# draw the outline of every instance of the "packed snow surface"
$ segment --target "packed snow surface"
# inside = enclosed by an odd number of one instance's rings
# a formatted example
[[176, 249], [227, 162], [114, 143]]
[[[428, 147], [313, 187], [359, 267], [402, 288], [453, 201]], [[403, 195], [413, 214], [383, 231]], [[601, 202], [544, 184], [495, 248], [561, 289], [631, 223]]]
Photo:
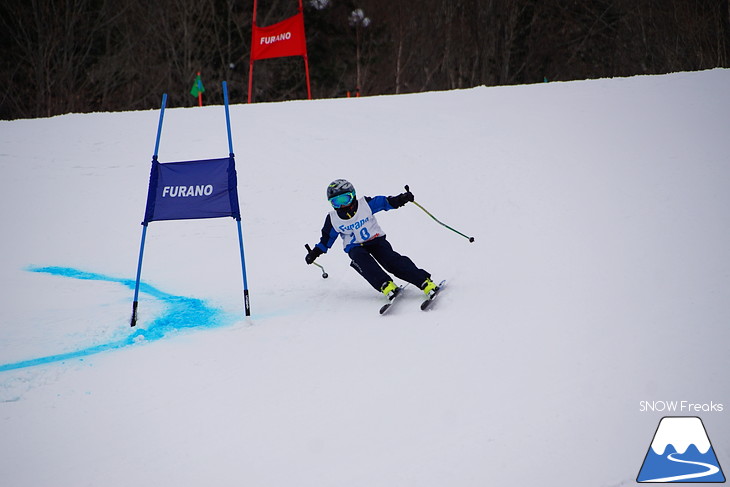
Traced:
[[[128, 327], [159, 110], [117, 113], [72, 114], [45, 119], [0, 122], [0, 189], [2, 296], [0, 311], [0, 474], [2, 485], [17, 487], [86, 486], [424, 487], [506, 485], [541, 487], [633, 485], [661, 416], [701, 416], [721, 465], [730, 466], [730, 353], [730, 157], [730, 69], [702, 72], [366, 98], [231, 105], [231, 116], [252, 317], [244, 318], [242, 273], [236, 224], [231, 218], [150, 223], [147, 232], [137, 328]], [[304, 263], [304, 243], [315, 244], [328, 209], [325, 186], [336, 177], [352, 181], [359, 195], [397, 194], [410, 186], [418, 203], [450, 227], [475, 238], [474, 244], [438, 223], [414, 204], [376, 215], [394, 247], [448, 285], [430, 312], [419, 311], [420, 292], [411, 286], [387, 317], [377, 315], [384, 299], [353, 271], [339, 244], [317, 260], [330, 276]], [[224, 110], [219, 106], [166, 109], [159, 152], [161, 163], [228, 156]], [[724, 406], [690, 411], [646, 409], [645, 402], [680, 401]]]

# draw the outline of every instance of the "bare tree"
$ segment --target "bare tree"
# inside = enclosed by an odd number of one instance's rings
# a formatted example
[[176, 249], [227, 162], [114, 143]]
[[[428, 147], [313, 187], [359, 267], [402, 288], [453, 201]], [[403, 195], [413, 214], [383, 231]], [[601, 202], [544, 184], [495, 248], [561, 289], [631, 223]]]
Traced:
[[[532, 82], [703, 69], [730, 65], [730, 0], [428, 0], [305, 0], [305, 18], [313, 96], [334, 98], [358, 87], [364, 94], [398, 93]], [[197, 102], [189, 93], [196, 71], [202, 71], [208, 102], [221, 103], [220, 82], [227, 79], [233, 100], [245, 98], [252, 23], [252, 3], [233, 0], [124, 0], [6, 0], [0, 4], [0, 71], [6, 86], [0, 98], [0, 118], [47, 116], [75, 111], [144, 109], [158, 106], [161, 94], [166, 91], [171, 106], [190, 106]], [[254, 83], [256, 99], [270, 101], [305, 97], [306, 90], [301, 57], [257, 61]], [[297, 13], [297, 0], [259, 0], [258, 25], [270, 25]], [[353, 11], [364, 14], [351, 26]]]

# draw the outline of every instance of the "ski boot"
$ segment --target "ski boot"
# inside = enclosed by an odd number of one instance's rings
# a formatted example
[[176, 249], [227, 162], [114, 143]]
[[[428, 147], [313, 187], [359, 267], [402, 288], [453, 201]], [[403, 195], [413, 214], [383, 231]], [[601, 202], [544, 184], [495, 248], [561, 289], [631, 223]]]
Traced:
[[388, 281], [381, 286], [381, 291], [391, 302], [401, 289], [392, 281]]
[[424, 293], [429, 298], [433, 296], [436, 292], [438, 288], [438, 286], [429, 278], [428, 278], [421, 284], [420, 288]]

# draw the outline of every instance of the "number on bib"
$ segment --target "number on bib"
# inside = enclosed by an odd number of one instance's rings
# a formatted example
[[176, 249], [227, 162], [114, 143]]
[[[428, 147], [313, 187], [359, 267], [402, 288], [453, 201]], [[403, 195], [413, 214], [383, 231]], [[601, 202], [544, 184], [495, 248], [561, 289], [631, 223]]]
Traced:
[[[361, 228], [359, 233], [360, 233], [361, 242], [363, 242], [368, 241], [371, 237], [371, 236], [366, 227], [362, 227], [364, 228]], [[349, 244], [355, 244], [357, 240], [357, 233], [353, 233], [352, 238]]]

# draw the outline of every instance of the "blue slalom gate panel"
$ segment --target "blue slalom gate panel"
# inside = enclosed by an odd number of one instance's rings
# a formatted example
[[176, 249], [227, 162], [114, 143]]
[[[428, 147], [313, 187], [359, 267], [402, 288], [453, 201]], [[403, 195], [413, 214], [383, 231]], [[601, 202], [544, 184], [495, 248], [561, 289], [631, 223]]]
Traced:
[[233, 217], [237, 223], [243, 282], [243, 298], [246, 317], [251, 315], [245, 260], [240, 210], [237, 189], [237, 180], [231, 132], [227, 83], [223, 81], [224, 104], [228, 141], [229, 156], [224, 158], [162, 163], [158, 161], [158, 153], [167, 98], [167, 94], [163, 94], [154, 153], [152, 159], [152, 165], [139, 254], [132, 311], [130, 323], [132, 327], [136, 326], [142, 265], [148, 225], [152, 221]]
[[237, 192], [237, 181], [234, 157], [217, 159], [164, 163], [153, 160], [152, 165], [147, 203], [144, 221], [146, 223], [153, 221], [229, 217], [240, 219], [240, 213]]

